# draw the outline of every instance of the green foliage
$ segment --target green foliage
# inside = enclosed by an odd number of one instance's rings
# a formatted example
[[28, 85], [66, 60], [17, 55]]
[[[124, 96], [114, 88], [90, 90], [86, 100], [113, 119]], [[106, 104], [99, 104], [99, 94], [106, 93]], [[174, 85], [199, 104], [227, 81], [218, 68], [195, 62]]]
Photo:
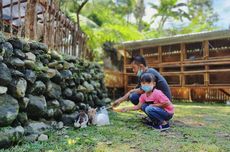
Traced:
[[[103, 56], [102, 45], [106, 42], [110, 42], [117, 43], [125, 41], [153, 38], [176, 35], [177, 34], [182, 34], [198, 32], [217, 29], [214, 24], [218, 20], [218, 16], [215, 13], [212, 7], [212, 0], [189, 0], [183, 3], [179, 0], [158, 0], [159, 4], [154, 3], [150, 3], [151, 7], [156, 10], [156, 14], [154, 14], [152, 18], [152, 22], [149, 23], [142, 20], [145, 11], [144, 0], [98, 0], [94, 0], [88, 2], [81, 11], [80, 20], [81, 29], [88, 35], [88, 39], [87, 43], [90, 49], [93, 53], [96, 58], [102, 58]], [[72, 1], [66, 0], [60, 0], [62, 10], [75, 22], [77, 21], [76, 16], [76, 10], [82, 0], [76, 0]], [[132, 13], [136, 19], [136, 23], [130, 23], [129, 18]], [[157, 26], [151, 28], [150, 25], [155, 21], [159, 21]], [[166, 28], [165, 23], [169, 21], [173, 22], [171, 26]], [[179, 26], [177, 22], [181, 23]], [[186, 21], [186, 24], [183, 22]], [[175, 21], [177, 24], [174, 24]]]
[[117, 4], [112, 6], [111, 9], [112, 7], [113, 11], [117, 13], [117, 14], [121, 14], [123, 16], [128, 15], [132, 13], [134, 9], [136, 4], [136, 0], [117, 0]]
[[90, 19], [94, 22], [99, 26], [101, 26], [103, 22], [100, 18], [99, 20], [99, 16], [98, 18], [97, 14], [93, 13], [89, 15], [88, 18]]
[[90, 48], [94, 53], [97, 56], [102, 56], [103, 51], [102, 50], [102, 45], [106, 42], [112, 42], [116, 43], [124, 41], [133, 40], [144, 39], [144, 37], [142, 33], [138, 31], [137, 26], [127, 22], [122, 14], [120, 14], [115, 11], [115, 7], [119, 7], [112, 3], [105, 5], [105, 3], [99, 2], [93, 2], [95, 3], [90, 3], [86, 5], [84, 9], [82, 11], [82, 15], [86, 16], [89, 19], [97, 25], [99, 27], [92, 28], [88, 26], [90, 25], [83, 23], [81, 23], [81, 27], [84, 32], [88, 35], [88, 42], [87, 42]]
[[152, 16], [152, 21], [153, 23], [156, 19], [156, 18], [160, 17], [159, 25], [157, 29], [163, 29], [164, 26], [166, 22], [169, 18], [171, 18], [175, 20], [179, 20], [183, 21], [184, 18], [190, 19], [190, 15], [185, 11], [184, 12], [183, 7], [187, 7], [187, 4], [185, 3], [179, 3], [178, 0], [162, 0], [159, 5], [153, 4], [155, 3], [150, 3], [151, 7], [157, 11], [157, 13]]
[[142, 20], [142, 19], [145, 14], [145, 9], [144, 0], [137, 0], [137, 1], [134, 11], [134, 15], [136, 19], [138, 26], [138, 30], [141, 31], [144, 29], [146, 24], [145, 25], [143, 21]]
[[187, 33], [196, 32], [213, 30], [218, 28], [219, 27], [215, 27], [214, 23], [218, 21], [218, 16], [214, 11], [212, 7], [212, 1], [208, 0], [191, 0], [188, 2], [189, 10], [189, 14], [191, 14], [192, 18], [190, 23], [187, 27], [183, 27], [181, 31], [181, 33]]

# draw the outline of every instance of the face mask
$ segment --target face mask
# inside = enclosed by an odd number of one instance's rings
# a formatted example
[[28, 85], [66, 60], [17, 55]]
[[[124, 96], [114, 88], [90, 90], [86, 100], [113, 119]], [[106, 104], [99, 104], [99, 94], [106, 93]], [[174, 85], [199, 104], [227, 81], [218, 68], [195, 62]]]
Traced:
[[153, 86], [146, 85], [142, 85], [144, 86], [141, 86], [142, 90], [146, 91], [144, 92], [149, 92], [153, 90]]
[[143, 71], [142, 70], [138, 70], [137, 76], [140, 77]]

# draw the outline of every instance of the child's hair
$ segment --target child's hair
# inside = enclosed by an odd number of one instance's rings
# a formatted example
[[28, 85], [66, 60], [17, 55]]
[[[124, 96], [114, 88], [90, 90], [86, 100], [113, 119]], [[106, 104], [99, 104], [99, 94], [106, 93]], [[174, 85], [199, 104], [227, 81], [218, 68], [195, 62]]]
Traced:
[[155, 82], [156, 80], [156, 78], [153, 74], [149, 73], [146, 73], [142, 74], [141, 78], [141, 82], [146, 82], [150, 83], [151, 82]]
[[135, 64], [143, 64], [146, 68], [147, 65], [145, 60], [143, 56], [138, 55], [133, 57], [132, 56], [131, 62]]

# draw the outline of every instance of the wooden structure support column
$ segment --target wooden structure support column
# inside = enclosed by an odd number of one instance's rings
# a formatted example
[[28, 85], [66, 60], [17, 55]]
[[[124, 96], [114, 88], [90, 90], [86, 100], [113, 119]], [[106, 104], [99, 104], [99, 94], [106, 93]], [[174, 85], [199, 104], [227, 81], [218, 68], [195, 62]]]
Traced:
[[124, 72], [124, 84], [125, 88], [124, 86], [125, 89], [124, 89], [126, 93], [128, 89], [127, 86], [128, 86], [127, 79], [127, 71], [126, 67], [127, 61], [127, 51], [128, 50], [124, 49], [124, 64], [123, 62], [124, 66], [123, 64]]
[[185, 45], [186, 44], [182, 43], [180, 45], [181, 54], [180, 55], [180, 60], [181, 72], [180, 76], [181, 82], [181, 86], [184, 87], [185, 86], [185, 82], [184, 69], [183, 63], [186, 58], [186, 50]]
[[[208, 60], [209, 56], [209, 42], [210, 41], [206, 40], [203, 42], [204, 54], [203, 52], [204, 56], [204, 60]], [[209, 72], [208, 74], [209, 66], [207, 65], [205, 65], [204, 81], [204, 84], [207, 88], [209, 85]]]
[[[158, 62], [161, 63], [162, 61], [162, 47], [160, 46], [158, 46]], [[159, 67], [159, 71], [162, 72], [163, 72], [163, 68], [161, 67]]]

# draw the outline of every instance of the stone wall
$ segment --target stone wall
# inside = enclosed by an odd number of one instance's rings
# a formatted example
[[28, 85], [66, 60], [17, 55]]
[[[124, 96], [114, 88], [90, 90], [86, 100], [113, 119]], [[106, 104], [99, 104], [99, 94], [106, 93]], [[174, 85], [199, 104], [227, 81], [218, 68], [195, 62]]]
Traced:
[[[47, 128], [51, 127], [43, 121], [48, 121], [58, 125], [64, 123], [64, 125], [72, 125], [75, 117], [77, 116], [79, 109], [86, 109], [89, 107], [95, 107], [102, 106], [111, 101], [107, 96], [107, 91], [103, 82], [104, 75], [102, 69], [98, 64], [86, 61], [73, 56], [63, 56], [54, 51], [50, 51], [45, 44], [34, 42], [30, 42], [14, 37], [7, 39], [0, 32], [0, 148], [8, 146], [16, 142], [9, 139], [13, 139], [15, 140], [25, 135], [30, 136], [39, 135], [38, 130], [42, 128]], [[12, 137], [15, 133], [18, 137]]]

